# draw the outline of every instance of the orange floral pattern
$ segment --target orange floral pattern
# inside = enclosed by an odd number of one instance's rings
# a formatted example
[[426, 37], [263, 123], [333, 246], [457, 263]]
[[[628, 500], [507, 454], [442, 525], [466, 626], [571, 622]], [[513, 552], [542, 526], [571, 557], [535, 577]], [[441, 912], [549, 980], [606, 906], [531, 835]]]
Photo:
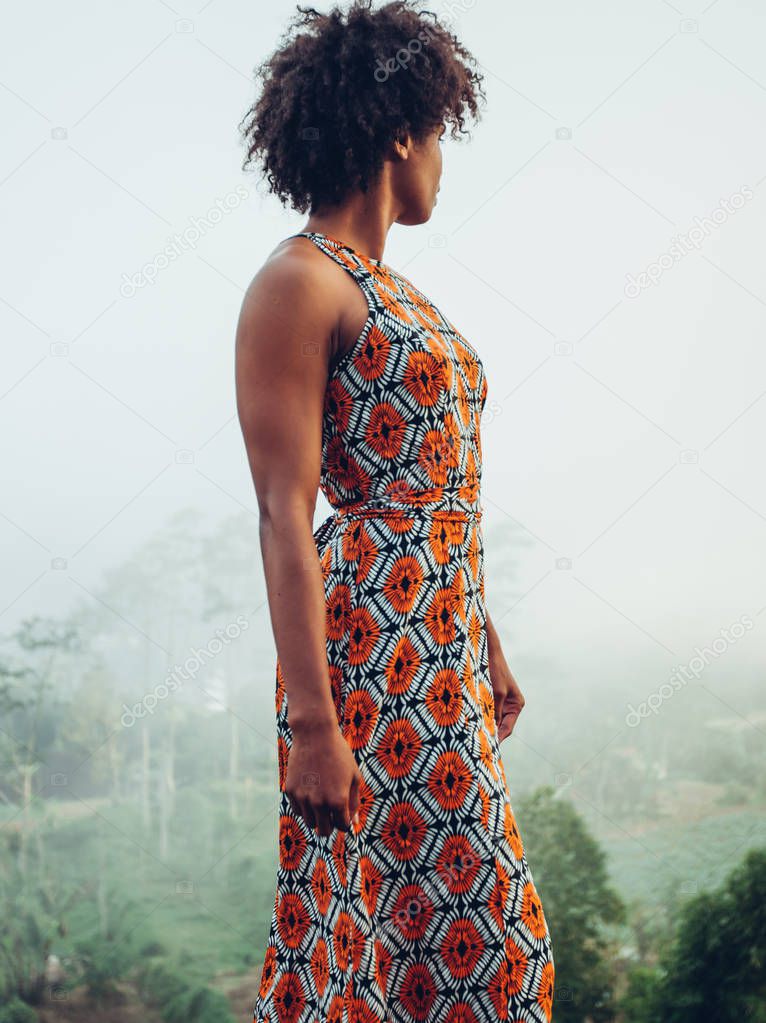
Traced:
[[314, 533], [324, 583], [327, 661], [338, 726], [360, 767], [359, 823], [321, 838], [294, 810], [284, 790], [292, 738], [288, 723], [286, 681], [277, 660], [275, 702], [278, 728], [279, 854], [275, 899], [253, 1023], [551, 1023], [555, 974], [551, 942], [541, 900], [528, 866], [500, 755], [488, 667], [481, 506], [481, 421], [488, 385], [478, 353], [430, 301], [402, 275], [323, 233], [301, 232], [356, 280], [368, 300], [369, 317], [357, 342], [331, 365], [324, 403], [320, 486], [334, 512]]

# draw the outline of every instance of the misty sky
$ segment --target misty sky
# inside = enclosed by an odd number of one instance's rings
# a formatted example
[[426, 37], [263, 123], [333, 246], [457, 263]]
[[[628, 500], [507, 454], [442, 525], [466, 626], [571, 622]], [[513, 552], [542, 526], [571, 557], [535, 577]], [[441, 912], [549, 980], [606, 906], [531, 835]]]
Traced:
[[[513, 3], [479, 0], [428, 5], [446, 15], [483, 68], [488, 103], [470, 141], [446, 142], [440, 199], [429, 224], [392, 228], [383, 259], [422, 289], [481, 353], [490, 385], [483, 431], [488, 607], [518, 650], [576, 660], [597, 656], [605, 672], [618, 675], [635, 655], [655, 665], [645, 693], [745, 614], [756, 626], [726, 652], [727, 665], [762, 665], [766, 624], [766, 486], [762, 450], [766, 427], [766, 284], [763, 245], [766, 217], [766, 9], [756, 1], [716, 0], [680, 8], [668, 2]], [[213, 522], [255, 502], [234, 405], [233, 336], [244, 289], [273, 246], [305, 225], [240, 169], [243, 153], [236, 127], [253, 95], [252, 69], [277, 43], [294, 5], [142, 0], [127, 7], [93, 2], [17, 5], [2, 39], [0, 201], [4, 240], [0, 289], [2, 456], [0, 626], [5, 633], [25, 615], [60, 612], [97, 590], [105, 570], [124, 559], [178, 508], [197, 507]], [[512, 582], [515, 598], [494, 608], [492, 546], [510, 528], [527, 536]], [[176, 257], [166, 265], [158, 257], [175, 238]], [[317, 522], [329, 511], [320, 498]]]

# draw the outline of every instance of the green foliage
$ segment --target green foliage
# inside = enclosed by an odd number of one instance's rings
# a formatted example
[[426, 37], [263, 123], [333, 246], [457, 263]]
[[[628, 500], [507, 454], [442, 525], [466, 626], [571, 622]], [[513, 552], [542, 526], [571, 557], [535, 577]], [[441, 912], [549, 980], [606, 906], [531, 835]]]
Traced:
[[224, 995], [205, 986], [198, 985], [184, 992], [165, 1008], [161, 1010], [164, 1019], [169, 1023], [233, 1023], [233, 1018], [227, 1001]]
[[151, 1001], [161, 1005], [166, 1005], [181, 994], [187, 986], [180, 973], [165, 961], [153, 958], [139, 966], [137, 977], [141, 997], [147, 1002]]
[[749, 852], [720, 888], [699, 894], [682, 909], [675, 941], [662, 963], [663, 975], [660, 991], [662, 1023], [738, 1023], [745, 1018], [751, 1023], [762, 1023], [766, 1018], [766, 848]]
[[530, 852], [527, 857], [551, 933], [555, 971], [553, 1016], [557, 1023], [602, 1023], [614, 1019], [616, 1010], [612, 961], [614, 952], [607, 935], [607, 928], [625, 921], [625, 907], [609, 883], [604, 852], [588, 832], [582, 819], [570, 803], [557, 799], [553, 787], [545, 786], [519, 802], [515, 810], [525, 845]]
[[56, 887], [51, 880], [40, 881], [35, 873], [28, 875], [19, 868], [16, 859], [11, 857], [4, 864], [4, 870], [0, 875], [0, 903], [2, 907], [3, 925], [0, 935], [0, 994], [6, 998], [18, 996], [28, 1003], [37, 1004], [41, 1000], [45, 987], [45, 963], [54, 943], [65, 933], [64, 917], [67, 911], [81, 895], [80, 889], [71, 886], [67, 889]]
[[224, 995], [201, 984], [192, 981], [179, 965], [153, 959], [139, 968], [138, 981], [142, 998], [150, 1005], [156, 1005], [165, 1023], [235, 1023]]
[[[230, 1020], [225, 1002], [204, 984], [222, 967], [231, 971], [260, 962], [271, 914], [277, 855], [277, 752], [274, 746], [274, 653], [262, 581], [252, 561], [258, 526], [247, 512], [212, 531], [194, 514], [179, 517], [108, 577], [106, 586], [65, 621], [29, 619], [0, 645], [0, 759], [4, 764], [0, 818], [7, 841], [0, 850], [0, 1003], [23, 1013], [42, 996], [46, 955], [55, 951], [66, 969], [66, 988], [84, 981], [92, 996], [103, 998], [140, 955], [146, 994], [170, 1022]], [[766, 748], [739, 715], [708, 725], [721, 706], [690, 698], [691, 687], [663, 705], [662, 712], [614, 738], [622, 723], [621, 695], [596, 654], [585, 700], [561, 684], [572, 664], [539, 648], [519, 662], [543, 708], [555, 688], [557, 761], [576, 763], [599, 748], [577, 775], [578, 806], [594, 808], [593, 835], [604, 834], [599, 847], [571, 805], [543, 789], [516, 807], [533, 874], [551, 928], [556, 974], [554, 1023], [611, 1020], [619, 988], [621, 1023], [713, 1023], [719, 1002], [700, 1007], [714, 987], [734, 1006], [730, 1018], [764, 1023], [763, 947], [755, 908], [766, 901], [753, 873], [741, 876], [739, 895], [705, 901], [695, 914], [679, 882], [698, 876], [701, 851], [707, 871], [706, 887], [718, 883], [734, 850], [763, 843], [766, 796]], [[120, 723], [122, 703], [132, 707], [240, 611], [253, 626], [132, 726]], [[503, 532], [492, 555], [497, 603], [512, 605], [518, 597], [513, 569], [523, 534]], [[631, 931], [618, 946], [614, 936], [623, 909], [608, 883], [603, 847], [622, 893], [631, 896]], [[627, 660], [619, 684], [626, 699], [651, 687], [644, 681], [652, 663]], [[521, 758], [513, 773], [518, 788], [530, 789], [539, 777], [536, 758]], [[709, 781], [708, 804], [686, 808], [689, 781]], [[742, 685], [734, 705], [748, 709], [760, 696], [761, 677]], [[132, 929], [133, 911], [115, 896], [124, 890], [139, 899], [141, 921]], [[602, 694], [606, 701], [594, 727], [589, 708]], [[549, 716], [532, 714], [530, 728], [550, 729]], [[194, 897], [172, 889], [179, 879], [193, 882]], [[722, 679], [730, 689], [739, 684], [734, 669]], [[64, 883], [79, 901], [69, 913]], [[158, 936], [142, 934], [141, 920], [150, 921]], [[641, 964], [624, 977], [627, 956]], [[54, 789], [50, 779], [61, 772], [67, 783]]]
[[89, 995], [100, 1004], [106, 996], [116, 993], [115, 981], [125, 976], [133, 962], [132, 951], [128, 945], [95, 937], [77, 941], [76, 946], [81, 981], [85, 984]]
[[140, 948], [138, 954], [140, 958], [158, 957], [166, 954], [167, 952], [166, 948], [159, 941], [151, 940]]
[[660, 1010], [660, 989], [662, 977], [659, 970], [641, 965], [635, 968], [629, 973], [627, 989], [620, 1002], [620, 1008], [622, 1013], [623, 1023], [661, 1023], [663, 1017]]
[[81, 926], [75, 945], [79, 982], [85, 984], [89, 995], [100, 1004], [106, 997], [117, 992], [115, 982], [128, 974], [137, 960], [137, 949], [141, 912], [137, 902], [122, 895], [118, 884], [110, 884], [102, 878], [98, 881], [101, 909], [98, 915], [92, 910], [90, 926]]
[[17, 998], [13, 998], [11, 1002], [4, 1006], [0, 1007], [0, 1023], [38, 1023], [38, 1017], [36, 1012], [27, 1004]]

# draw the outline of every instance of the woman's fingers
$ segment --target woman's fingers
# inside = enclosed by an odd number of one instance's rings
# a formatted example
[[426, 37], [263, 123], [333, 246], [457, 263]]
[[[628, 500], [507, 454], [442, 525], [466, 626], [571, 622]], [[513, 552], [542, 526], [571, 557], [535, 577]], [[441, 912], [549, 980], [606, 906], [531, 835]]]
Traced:
[[318, 834], [323, 837], [327, 837], [331, 834], [335, 824], [334, 824], [332, 811], [327, 804], [322, 804], [313, 808]]
[[495, 723], [499, 730], [501, 727], [504, 714], [505, 700], [505, 694], [494, 693], [494, 699]]
[[300, 805], [297, 799], [292, 794], [288, 792], [287, 794], [290, 805], [294, 813], [299, 816], [302, 816], [302, 810]]
[[305, 798], [299, 801], [300, 808], [300, 812], [306, 824], [311, 830], [316, 826], [316, 820], [311, 803], [307, 798]]
[[314, 802], [307, 796], [300, 796], [287, 792], [288, 799], [295, 814], [302, 817], [308, 827], [316, 830], [319, 835], [329, 837], [334, 829], [349, 831], [352, 825], [359, 827], [359, 815], [361, 774], [358, 770], [352, 777], [348, 798], [342, 803], [331, 803], [326, 800], [322, 802]]
[[331, 815], [333, 826], [345, 832], [349, 830], [350, 826], [350, 817], [347, 805], [333, 808]]
[[349, 796], [349, 813], [352, 821], [357, 827], [359, 824], [358, 810], [360, 802], [360, 792], [361, 772], [357, 771], [354, 775], [352, 781]]
[[498, 742], [506, 738], [512, 733], [519, 715], [519, 708], [514, 706], [511, 700], [506, 705], [498, 731]]

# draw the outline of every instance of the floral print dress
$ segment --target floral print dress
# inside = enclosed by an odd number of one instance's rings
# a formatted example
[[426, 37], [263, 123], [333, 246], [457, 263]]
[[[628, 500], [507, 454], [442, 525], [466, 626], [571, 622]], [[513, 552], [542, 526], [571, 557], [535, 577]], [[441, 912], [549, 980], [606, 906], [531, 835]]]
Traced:
[[253, 1023], [548, 1023], [552, 1015], [554, 967], [549, 931], [512, 809], [498, 742], [488, 665], [480, 495], [481, 465], [480, 423], [488, 386], [479, 354], [411, 282], [387, 266], [322, 233], [299, 232], [353, 276], [367, 298], [369, 314], [359, 339], [330, 369], [324, 407], [321, 489], [334, 510], [314, 534], [324, 579], [327, 655], [338, 722], [362, 774], [358, 825], [320, 837], [293, 809], [284, 788], [291, 741], [284, 676], [277, 660], [276, 690], [279, 766], [279, 858], [274, 905]]

